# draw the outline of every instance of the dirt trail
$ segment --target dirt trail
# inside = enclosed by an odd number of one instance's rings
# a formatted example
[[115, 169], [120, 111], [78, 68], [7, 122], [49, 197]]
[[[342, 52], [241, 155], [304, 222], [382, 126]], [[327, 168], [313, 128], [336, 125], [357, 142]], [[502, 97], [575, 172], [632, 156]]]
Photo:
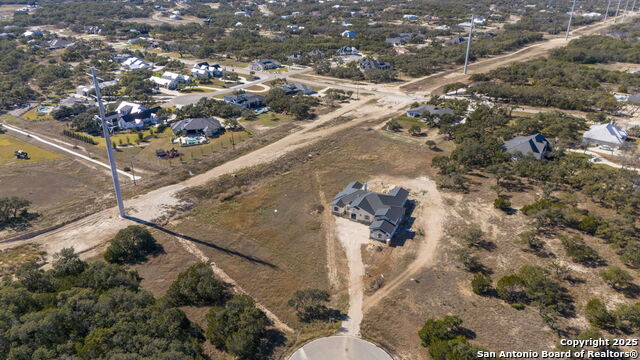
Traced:
[[370, 243], [368, 227], [345, 218], [335, 217], [335, 234], [340, 241], [345, 251], [348, 264], [349, 272], [348, 280], [349, 282], [349, 308], [347, 316], [347, 320], [343, 321], [340, 332], [346, 335], [356, 336], [360, 336], [360, 324], [363, 318], [364, 277], [365, 273], [365, 266], [362, 259], [362, 246]]
[[415, 260], [401, 273], [390, 283], [380, 289], [372, 295], [364, 299], [364, 312], [378, 304], [381, 300], [395, 290], [422, 269], [435, 265], [437, 261], [436, 256], [438, 246], [444, 234], [443, 226], [447, 213], [442, 197], [434, 181], [427, 178], [421, 178], [401, 184], [412, 190], [412, 198], [419, 198], [420, 204], [419, 212], [415, 217], [423, 220], [424, 239], [417, 251]]

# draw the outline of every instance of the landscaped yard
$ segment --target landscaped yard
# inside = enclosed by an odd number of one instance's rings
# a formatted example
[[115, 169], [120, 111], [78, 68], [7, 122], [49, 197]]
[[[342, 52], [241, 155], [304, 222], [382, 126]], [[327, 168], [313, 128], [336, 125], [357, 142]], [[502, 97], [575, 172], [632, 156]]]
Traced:
[[[128, 144], [135, 144], [138, 137], [137, 133], [123, 133], [119, 134], [115, 134], [111, 136], [111, 141], [118, 146], [124, 146]], [[93, 139], [99, 146], [104, 147], [105, 145], [105, 141], [104, 137], [95, 136], [89, 135], [85, 133], [77, 133], [86, 136], [87, 136]], [[154, 131], [154, 134], [161, 138], [170, 137], [172, 133], [170, 127], [166, 127], [163, 132], [159, 134]], [[148, 138], [151, 134], [151, 130], [147, 129], [142, 131], [143, 137]], [[148, 141], [153, 141], [153, 138], [149, 138]], [[143, 145], [146, 143], [142, 142], [140, 143]]]
[[47, 113], [43, 114], [38, 113], [38, 109], [42, 107], [49, 107], [49, 105], [40, 105], [33, 108], [21, 115], [21, 117], [25, 119], [25, 120], [34, 121], [51, 120], [52, 118], [50, 114], [51, 113]]
[[[0, 165], [13, 165], [23, 163], [32, 163], [45, 161], [62, 159], [62, 156], [22, 141], [15, 138], [7, 134], [0, 134]], [[26, 151], [29, 154], [30, 160], [17, 160], [14, 154], [16, 150]]]
[[[236, 145], [249, 137], [249, 133], [245, 131], [238, 132], [227, 132], [216, 138], [209, 138], [209, 144], [186, 147], [182, 147], [178, 144], [171, 143], [173, 136], [164, 134], [160, 137], [156, 139], [150, 139], [149, 143], [135, 156], [140, 159], [147, 161], [165, 161], [156, 156], [156, 150], [169, 150], [174, 148], [184, 155], [181, 157], [185, 160], [195, 159], [204, 157], [223, 148], [227, 148], [232, 146], [232, 138]], [[178, 159], [173, 161], [180, 161]]]

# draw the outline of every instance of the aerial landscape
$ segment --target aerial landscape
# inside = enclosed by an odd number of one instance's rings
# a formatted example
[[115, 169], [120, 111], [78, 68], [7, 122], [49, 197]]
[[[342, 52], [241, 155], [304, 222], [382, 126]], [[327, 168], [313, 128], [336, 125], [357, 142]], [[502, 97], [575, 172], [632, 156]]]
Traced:
[[0, 0], [0, 360], [46, 359], [281, 360], [638, 359], [640, 337], [640, 2], [629, 0]]

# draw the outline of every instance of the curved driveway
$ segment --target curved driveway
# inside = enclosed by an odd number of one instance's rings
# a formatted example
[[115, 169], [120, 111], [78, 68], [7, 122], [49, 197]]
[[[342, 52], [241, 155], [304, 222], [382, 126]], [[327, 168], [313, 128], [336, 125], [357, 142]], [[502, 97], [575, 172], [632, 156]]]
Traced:
[[347, 336], [332, 336], [315, 340], [305, 345], [294, 353], [289, 360], [393, 360], [391, 356], [383, 350], [370, 342], [355, 337]]

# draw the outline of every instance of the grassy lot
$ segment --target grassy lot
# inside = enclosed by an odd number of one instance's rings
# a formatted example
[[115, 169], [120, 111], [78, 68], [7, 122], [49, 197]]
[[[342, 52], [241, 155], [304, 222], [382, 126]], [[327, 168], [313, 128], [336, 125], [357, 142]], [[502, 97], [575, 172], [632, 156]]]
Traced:
[[256, 120], [249, 121], [247, 120], [241, 120], [241, 123], [258, 123], [265, 126], [272, 127], [276, 126], [280, 124], [285, 121], [293, 120], [293, 116], [288, 114], [278, 114], [271, 112], [267, 112], [269, 113], [264, 113], [257, 116]]
[[251, 86], [246, 88], [243, 90], [250, 91], [255, 91], [264, 92], [265, 88], [259, 85], [253, 85]]
[[404, 130], [408, 130], [411, 126], [417, 125], [421, 128], [426, 128], [427, 124], [423, 122], [419, 119], [413, 118], [406, 116], [400, 116], [396, 118], [396, 119], [401, 126], [402, 126]]
[[[7, 134], [0, 134], [0, 165], [11, 165], [27, 163], [34, 163], [52, 160], [62, 159], [62, 156], [48, 151], [38, 147], [14, 138]], [[14, 155], [15, 150], [22, 150], [28, 152], [30, 159], [28, 160], [17, 160]]]

